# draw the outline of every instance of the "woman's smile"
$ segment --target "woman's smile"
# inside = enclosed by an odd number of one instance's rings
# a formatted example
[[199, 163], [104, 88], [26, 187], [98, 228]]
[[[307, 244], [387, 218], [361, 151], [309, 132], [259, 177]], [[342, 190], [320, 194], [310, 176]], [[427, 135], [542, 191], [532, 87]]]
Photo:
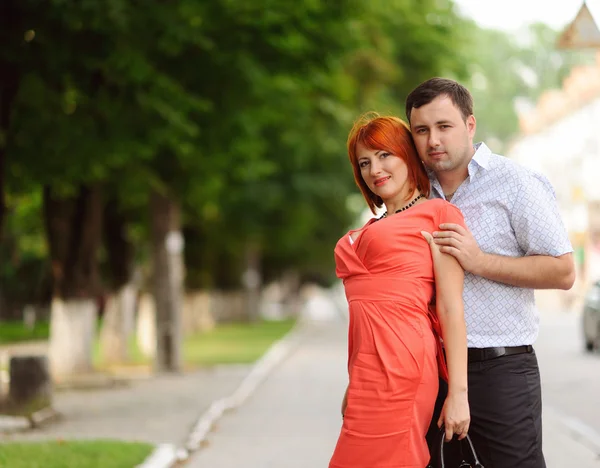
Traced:
[[375, 186], [379, 187], [385, 184], [391, 177], [392, 176], [385, 176], [387, 177], [382, 177], [375, 180], [374, 183]]

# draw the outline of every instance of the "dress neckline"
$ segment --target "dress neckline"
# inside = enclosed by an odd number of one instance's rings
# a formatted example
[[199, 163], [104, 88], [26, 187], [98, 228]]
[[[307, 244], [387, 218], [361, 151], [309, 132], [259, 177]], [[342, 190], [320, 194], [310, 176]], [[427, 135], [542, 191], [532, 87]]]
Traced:
[[437, 199], [428, 199], [420, 203], [413, 206], [409, 209], [404, 212], [399, 213], [395, 213], [391, 215], [384, 218], [378, 218], [376, 217], [370, 218], [368, 222], [363, 226], [359, 228], [348, 231], [345, 237], [349, 235], [352, 239], [352, 233], [362, 231], [353, 241], [351, 245], [352, 248], [355, 248], [357, 242], [363, 235], [365, 230], [374, 224], [378, 221], [381, 221], [393, 219], [397, 216], [399, 218], [403, 218], [410, 212], [414, 212], [414, 210], [421, 206], [423, 206]]

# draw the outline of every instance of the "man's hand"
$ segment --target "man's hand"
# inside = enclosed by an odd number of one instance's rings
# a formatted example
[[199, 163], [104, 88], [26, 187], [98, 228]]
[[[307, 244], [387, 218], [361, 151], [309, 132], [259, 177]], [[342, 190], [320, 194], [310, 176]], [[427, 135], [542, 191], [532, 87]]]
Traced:
[[440, 251], [454, 256], [458, 261], [464, 270], [477, 275], [477, 272], [484, 260], [485, 255], [480, 249], [475, 239], [469, 230], [457, 224], [448, 223], [439, 225], [440, 231], [435, 231], [433, 235], [435, 243], [440, 246]]

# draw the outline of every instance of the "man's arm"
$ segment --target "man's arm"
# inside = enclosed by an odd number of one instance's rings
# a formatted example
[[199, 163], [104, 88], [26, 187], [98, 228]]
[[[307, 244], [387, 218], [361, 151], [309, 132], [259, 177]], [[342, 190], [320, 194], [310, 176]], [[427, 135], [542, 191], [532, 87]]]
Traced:
[[570, 253], [557, 257], [545, 256], [540, 255], [516, 258], [512, 257], [507, 257], [484, 253], [481, 264], [471, 273], [495, 281], [523, 288], [540, 289], [555, 289], [568, 290], [573, 286], [575, 279], [575, 269], [572, 254]]
[[433, 233], [436, 243], [441, 246], [441, 251], [453, 255], [459, 262], [465, 271], [495, 281], [519, 287], [537, 289], [560, 289], [567, 290], [571, 288], [575, 280], [575, 269], [572, 254], [567, 254], [557, 257], [541, 255], [534, 255], [523, 257], [508, 257], [485, 253], [481, 251], [470, 231], [457, 224], [442, 224], [439, 231]]

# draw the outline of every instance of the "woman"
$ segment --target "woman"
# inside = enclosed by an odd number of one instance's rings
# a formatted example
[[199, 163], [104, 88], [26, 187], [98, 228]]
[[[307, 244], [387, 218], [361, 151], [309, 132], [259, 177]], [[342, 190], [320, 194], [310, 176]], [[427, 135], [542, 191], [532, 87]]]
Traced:
[[[357, 184], [372, 211], [385, 204], [386, 212], [380, 217], [371, 219], [363, 228], [351, 231], [338, 242], [335, 249], [336, 273], [343, 280], [349, 305], [349, 384], [342, 404], [343, 426], [329, 468], [424, 468], [430, 459], [425, 437], [431, 419], [438, 390], [438, 372], [448, 378], [449, 390], [438, 425], [444, 422], [447, 440], [454, 435], [466, 437], [470, 420], [467, 397], [467, 350], [462, 298], [464, 273], [458, 262], [451, 256], [440, 252], [430, 234], [442, 223], [455, 223], [465, 226], [462, 214], [456, 207], [443, 200], [428, 200], [429, 180], [415, 149], [408, 126], [399, 118], [374, 116], [357, 122], [348, 136], [348, 151]], [[440, 323], [447, 362], [447, 372], [437, 331]], [[429, 310], [435, 296], [437, 311]]]

